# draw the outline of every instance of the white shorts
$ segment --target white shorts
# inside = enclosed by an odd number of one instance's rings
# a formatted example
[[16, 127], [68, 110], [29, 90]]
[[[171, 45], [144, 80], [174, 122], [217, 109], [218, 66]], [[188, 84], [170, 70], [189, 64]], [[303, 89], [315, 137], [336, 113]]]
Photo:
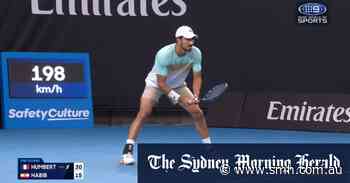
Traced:
[[[152, 99], [155, 103], [158, 103], [160, 97], [165, 94], [161, 91], [161, 89], [149, 86], [146, 86], [142, 95], [142, 98], [148, 98]], [[185, 85], [182, 86], [177, 88], [172, 89], [182, 96], [185, 96], [194, 97], [194, 96], [190, 89]]]

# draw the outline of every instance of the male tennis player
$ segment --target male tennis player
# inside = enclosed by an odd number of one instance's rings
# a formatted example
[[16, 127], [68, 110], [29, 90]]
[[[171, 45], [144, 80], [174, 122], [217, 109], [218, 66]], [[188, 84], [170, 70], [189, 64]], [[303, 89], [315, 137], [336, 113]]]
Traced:
[[[145, 119], [150, 115], [153, 107], [158, 101], [160, 97], [164, 94], [168, 97], [173, 104], [178, 104], [180, 105], [191, 114], [195, 122], [195, 126], [201, 137], [203, 143], [211, 143], [205, 118], [203, 113], [199, 105], [198, 95], [199, 97], [202, 82], [201, 69], [201, 62], [202, 58], [200, 49], [194, 46], [194, 40], [197, 36], [189, 26], [180, 26], [175, 33], [176, 43], [165, 46], [158, 51], [155, 57], [155, 64], [145, 80], [146, 84], [145, 88], [140, 100], [140, 108], [136, 117], [129, 128], [128, 138], [124, 147], [122, 154], [121, 164], [128, 165], [134, 164], [133, 151], [135, 140]], [[193, 94], [186, 84], [185, 80], [192, 68], [193, 74]]]

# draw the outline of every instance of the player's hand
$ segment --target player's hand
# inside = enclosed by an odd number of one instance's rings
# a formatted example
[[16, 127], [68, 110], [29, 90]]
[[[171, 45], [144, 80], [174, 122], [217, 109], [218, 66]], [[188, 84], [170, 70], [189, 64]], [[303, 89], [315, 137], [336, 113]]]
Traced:
[[199, 97], [195, 95], [194, 94], [193, 103], [195, 104], [199, 104], [200, 102]]
[[187, 103], [187, 105], [199, 104], [200, 100], [199, 101], [198, 97], [194, 96], [194, 97], [189, 99]]
[[187, 96], [181, 96], [179, 100], [180, 100], [180, 103], [186, 106], [194, 104], [193, 103], [192, 98]]

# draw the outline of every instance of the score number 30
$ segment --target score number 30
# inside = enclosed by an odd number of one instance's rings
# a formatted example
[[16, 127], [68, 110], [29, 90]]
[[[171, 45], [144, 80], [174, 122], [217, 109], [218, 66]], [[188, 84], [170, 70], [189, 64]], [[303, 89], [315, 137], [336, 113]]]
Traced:
[[32, 71], [34, 74], [33, 78], [32, 76], [32, 81], [41, 81], [45, 80], [46, 81], [50, 81], [53, 79], [57, 81], [64, 81], [66, 77], [64, 67], [62, 66], [51, 66], [47, 65], [41, 68], [37, 65], [35, 65], [32, 70]]

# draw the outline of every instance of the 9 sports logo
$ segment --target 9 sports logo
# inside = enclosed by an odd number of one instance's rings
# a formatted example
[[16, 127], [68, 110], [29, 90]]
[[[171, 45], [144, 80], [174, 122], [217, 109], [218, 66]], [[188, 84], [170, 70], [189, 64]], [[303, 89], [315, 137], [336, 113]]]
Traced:
[[296, 10], [297, 8], [297, 24], [328, 24], [328, 9], [327, 5], [322, 3], [308, 2], [309, 3], [297, 4]]
[[324, 4], [318, 3], [305, 3], [301, 5], [298, 8], [299, 13], [303, 15], [310, 16], [318, 16], [323, 14], [327, 12], [327, 8]]

